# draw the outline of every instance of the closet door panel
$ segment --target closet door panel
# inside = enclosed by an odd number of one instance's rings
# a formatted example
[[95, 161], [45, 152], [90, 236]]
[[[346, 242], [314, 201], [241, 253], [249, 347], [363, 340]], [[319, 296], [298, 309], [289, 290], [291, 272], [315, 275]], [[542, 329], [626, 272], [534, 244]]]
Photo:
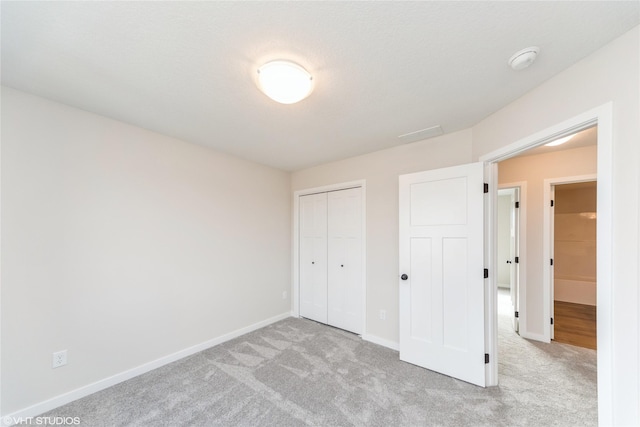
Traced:
[[299, 251], [300, 277], [300, 316], [320, 322], [327, 323], [327, 234], [327, 193], [300, 196], [300, 233]]
[[328, 320], [328, 324], [343, 329], [356, 333], [362, 333], [363, 314], [362, 229], [362, 192], [360, 188], [328, 192]]

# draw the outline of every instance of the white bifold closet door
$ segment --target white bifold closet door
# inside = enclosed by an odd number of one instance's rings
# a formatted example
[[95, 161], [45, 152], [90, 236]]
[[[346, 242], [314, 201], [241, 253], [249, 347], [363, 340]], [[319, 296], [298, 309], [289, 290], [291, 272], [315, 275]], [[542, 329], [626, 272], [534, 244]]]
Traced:
[[362, 333], [363, 314], [362, 227], [362, 198], [361, 187], [300, 197], [300, 312], [301, 316], [356, 333]]
[[300, 256], [300, 315], [306, 318], [327, 324], [327, 231], [328, 227], [327, 220], [328, 215], [327, 208], [327, 193], [321, 193], [300, 197]]
[[361, 188], [328, 192], [328, 312], [328, 324], [343, 329], [357, 333], [362, 333], [362, 254], [362, 211]]

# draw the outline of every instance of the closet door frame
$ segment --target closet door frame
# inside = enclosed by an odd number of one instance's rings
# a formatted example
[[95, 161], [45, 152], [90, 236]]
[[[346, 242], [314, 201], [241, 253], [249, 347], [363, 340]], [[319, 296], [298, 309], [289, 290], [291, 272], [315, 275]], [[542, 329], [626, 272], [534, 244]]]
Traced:
[[361, 200], [362, 204], [361, 212], [362, 216], [362, 279], [361, 288], [362, 302], [362, 332], [361, 336], [366, 336], [366, 228], [366, 180], [358, 180], [347, 182], [299, 190], [295, 191], [293, 195], [293, 225], [292, 248], [293, 259], [292, 266], [292, 287], [291, 292], [293, 304], [291, 314], [294, 317], [300, 317], [300, 273], [299, 256], [300, 252], [299, 241], [300, 236], [299, 219], [300, 197], [313, 194], [327, 192], [343, 190], [354, 188], [361, 188], [362, 194]]

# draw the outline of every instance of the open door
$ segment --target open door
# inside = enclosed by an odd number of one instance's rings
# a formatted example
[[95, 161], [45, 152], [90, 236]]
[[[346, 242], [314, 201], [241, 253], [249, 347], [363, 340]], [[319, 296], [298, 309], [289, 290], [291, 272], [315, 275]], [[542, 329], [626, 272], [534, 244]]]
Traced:
[[550, 200], [548, 206], [549, 210], [550, 232], [549, 240], [550, 244], [550, 275], [549, 279], [550, 283], [550, 338], [553, 341], [555, 337], [554, 316], [554, 312], [555, 304], [554, 306], [555, 297], [554, 293], [555, 285], [554, 256], [554, 241], [555, 219], [555, 185], [551, 185], [550, 190]]
[[483, 180], [483, 163], [476, 163], [400, 176], [399, 182], [400, 324], [400, 359], [480, 386], [485, 386], [484, 305], [483, 217], [484, 213]]
[[511, 286], [510, 291], [511, 301], [513, 308], [512, 326], [515, 332], [519, 332], [519, 304], [518, 300], [519, 296], [519, 238], [520, 208], [520, 189], [516, 187], [517, 188], [513, 188], [512, 199], [512, 214], [510, 220], [511, 235], [510, 242], [510, 246], [512, 257], [511, 267], [510, 272], [511, 278], [510, 282]]
[[520, 190], [518, 187], [508, 188], [509, 193], [511, 197], [510, 202], [509, 229], [509, 252], [510, 256], [508, 261], [509, 265], [510, 285], [510, 295], [512, 311], [512, 325], [515, 332], [519, 332], [519, 306], [518, 302], [519, 282], [519, 256], [518, 252], [519, 244], [519, 223], [520, 201]]

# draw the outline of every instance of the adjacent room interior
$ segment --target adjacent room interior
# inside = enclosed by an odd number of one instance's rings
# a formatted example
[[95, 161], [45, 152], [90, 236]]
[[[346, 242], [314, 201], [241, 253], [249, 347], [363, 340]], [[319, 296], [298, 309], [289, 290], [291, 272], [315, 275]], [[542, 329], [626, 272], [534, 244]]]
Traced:
[[[597, 172], [597, 127], [591, 127], [565, 138], [532, 149], [499, 163], [498, 171], [500, 186], [497, 197], [497, 217], [498, 313], [502, 328], [499, 341], [500, 353], [507, 364], [518, 365], [537, 364], [529, 357], [530, 352], [538, 352], [539, 359], [555, 365], [563, 363], [544, 351], [551, 351], [552, 347], [532, 347], [523, 353], [518, 338], [520, 317], [528, 310], [543, 313], [544, 300], [531, 304], [519, 292], [521, 282], [528, 291], [528, 298], [533, 299], [533, 291], [543, 295], [541, 288], [527, 287], [527, 282], [542, 282], [540, 273], [544, 273], [542, 266], [548, 262], [553, 265], [550, 275], [551, 298], [547, 301], [553, 321], [549, 321], [550, 340], [595, 350], [596, 346], [596, 211], [596, 181], [585, 181], [574, 183], [552, 185], [548, 181], [559, 182], [584, 179]], [[575, 363], [590, 368], [581, 372], [582, 378], [591, 378], [592, 384], [597, 380], [596, 353], [578, 352], [573, 355]], [[552, 218], [550, 232], [553, 238], [542, 239], [546, 216]], [[540, 258], [544, 244], [550, 245], [553, 262]], [[569, 382], [558, 382], [557, 387], [574, 387]], [[548, 372], [548, 366], [541, 364], [537, 366], [543, 372]], [[550, 187], [550, 195], [546, 198], [545, 185]], [[529, 336], [530, 331], [524, 331], [524, 337]], [[508, 373], [505, 380], [511, 380]]]
[[554, 275], [553, 279], [554, 299], [554, 340], [596, 350], [596, 316], [597, 296], [596, 268], [597, 264], [596, 253], [597, 190], [595, 181], [577, 183], [554, 185]]
[[[497, 204], [498, 222], [497, 232], [498, 252], [498, 287], [510, 292], [514, 328], [517, 332], [520, 310], [542, 312], [542, 304], [549, 304], [552, 319], [549, 323], [551, 339], [595, 349], [596, 315], [596, 190], [597, 157], [597, 126], [576, 133], [561, 145], [543, 145], [499, 163], [499, 177], [500, 187]], [[542, 265], [548, 263], [553, 267], [549, 278], [552, 298], [548, 301], [528, 306], [518, 291], [521, 281], [539, 283], [545, 280]], [[550, 239], [542, 239], [545, 221], [549, 222]], [[551, 255], [549, 260], [541, 258], [545, 244], [549, 246], [547, 250]], [[528, 286], [530, 298], [534, 288]], [[524, 258], [520, 252], [530, 254]], [[521, 308], [521, 298], [526, 306]], [[556, 306], [561, 317], [556, 316]]]

